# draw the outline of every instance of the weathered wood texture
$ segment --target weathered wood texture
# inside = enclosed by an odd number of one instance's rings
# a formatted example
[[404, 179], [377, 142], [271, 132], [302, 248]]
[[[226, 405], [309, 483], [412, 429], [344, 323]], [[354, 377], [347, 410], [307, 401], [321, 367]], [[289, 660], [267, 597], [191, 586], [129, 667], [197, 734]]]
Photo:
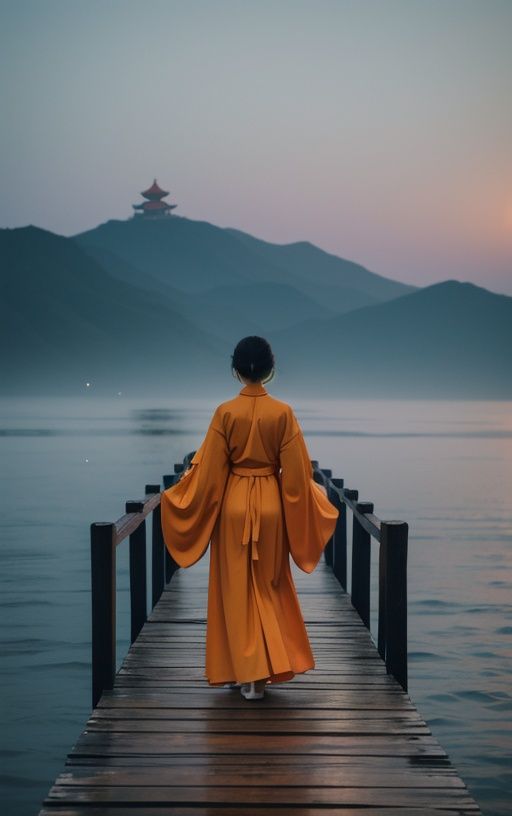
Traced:
[[209, 687], [203, 675], [208, 563], [205, 559], [193, 568], [176, 572], [125, 658], [111, 691], [104, 692], [44, 803], [40, 816], [121, 816], [127, 813], [147, 816], [257, 816], [275, 809], [289, 816], [359, 816], [363, 807], [365, 816], [412, 816], [481, 813], [444, 751], [397, 680], [388, 674], [368, 631], [324, 560], [310, 576], [292, 567], [316, 661], [315, 669], [289, 682], [269, 687], [263, 700], [245, 701], [237, 689]]

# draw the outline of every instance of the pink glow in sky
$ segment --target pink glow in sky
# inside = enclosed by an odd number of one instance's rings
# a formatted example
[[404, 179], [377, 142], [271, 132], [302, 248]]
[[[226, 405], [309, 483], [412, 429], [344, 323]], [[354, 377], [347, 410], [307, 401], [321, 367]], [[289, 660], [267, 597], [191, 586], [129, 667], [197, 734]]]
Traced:
[[132, 205], [155, 176], [179, 206], [175, 213], [242, 229], [274, 242], [307, 240], [387, 276], [424, 286], [447, 277], [471, 281], [512, 295], [512, 3], [507, 0], [322, 0], [196, 1], [89, 0], [85, 2], [14, 0], [2, 4], [0, 63], [2, 71], [0, 157], [1, 180], [0, 227], [34, 224], [69, 236], [110, 218], [130, 218]]

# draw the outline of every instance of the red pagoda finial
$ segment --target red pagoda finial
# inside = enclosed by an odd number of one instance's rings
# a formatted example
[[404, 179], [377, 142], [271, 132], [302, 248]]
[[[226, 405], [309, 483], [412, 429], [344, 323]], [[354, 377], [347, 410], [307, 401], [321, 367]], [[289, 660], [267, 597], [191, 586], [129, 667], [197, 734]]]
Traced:
[[155, 178], [151, 187], [141, 193], [147, 200], [147, 201], [131, 206], [136, 210], [135, 214], [152, 217], [170, 215], [172, 210], [178, 205], [171, 205], [161, 200], [170, 194], [158, 185], [156, 178]]

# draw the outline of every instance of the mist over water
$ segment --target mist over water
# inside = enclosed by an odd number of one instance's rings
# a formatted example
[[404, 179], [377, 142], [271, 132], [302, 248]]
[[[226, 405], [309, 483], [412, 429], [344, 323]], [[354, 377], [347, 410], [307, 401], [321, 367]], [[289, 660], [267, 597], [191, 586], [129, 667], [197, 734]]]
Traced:
[[[384, 519], [401, 519], [409, 522], [409, 649], [410, 695], [487, 816], [505, 816], [511, 796], [512, 668], [512, 402], [478, 402], [303, 399], [292, 402], [312, 457], [344, 479], [345, 486], [358, 489], [360, 500], [374, 502], [376, 515]], [[229, 393], [215, 400], [97, 398], [0, 400], [1, 511], [0, 628], [4, 707], [1, 753], [5, 808], [13, 816], [36, 812], [90, 714], [90, 577], [89, 526], [92, 521], [116, 520], [123, 512], [125, 500], [142, 497], [145, 483], [155, 483], [202, 440], [215, 405], [233, 395]], [[128, 549], [126, 542], [118, 549], [118, 667], [129, 645]], [[372, 632], [376, 637], [377, 544], [372, 545]]]

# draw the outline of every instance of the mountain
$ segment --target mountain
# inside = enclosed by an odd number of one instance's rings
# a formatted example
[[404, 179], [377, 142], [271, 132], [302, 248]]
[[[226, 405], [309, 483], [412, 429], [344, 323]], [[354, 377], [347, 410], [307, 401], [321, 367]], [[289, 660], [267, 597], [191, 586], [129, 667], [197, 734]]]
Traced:
[[325, 395], [511, 399], [512, 395], [512, 367], [510, 363], [512, 344], [512, 297], [496, 294], [470, 283], [448, 280], [397, 298], [392, 301], [367, 307], [324, 321], [308, 321], [299, 326], [269, 334], [268, 338], [277, 357], [283, 361], [281, 379], [284, 387], [291, 390], [303, 389], [305, 379], [309, 390]]
[[286, 284], [268, 282], [225, 284], [192, 293], [158, 281], [154, 276], [141, 272], [112, 252], [103, 249], [87, 248], [85, 252], [95, 259], [113, 276], [122, 281], [140, 285], [144, 281], [146, 289], [171, 300], [175, 308], [199, 327], [231, 343], [236, 337], [251, 334], [263, 334], [271, 330], [287, 327], [308, 319], [321, 319], [334, 316], [337, 311], [322, 306], [299, 290]]
[[318, 297], [318, 288], [326, 295], [326, 304], [332, 304], [341, 284], [349, 297], [347, 308], [343, 308], [340, 313], [375, 302], [385, 301], [416, 290], [418, 287], [402, 283], [379, 275], [358, 264], [331, 254], [306, 241], [283, 245], [278, 245], [266, 242], [238, 230], [228, 229], [227, 231], [253, 252], [281, 271], [293, 277], [294, 284], [312, 297]]
[[1, 392], [50, 393], [57, 391], [79, 391], [87, 379], [99, 389], [111, 393], [126, 389], [141, 391], [148, 384], [167, 383], [170, 391], [178, 378], [190, 376], [215, 380], [225, 371], [229, 351], [228, 345], [190, 321], [176, 310], [171, 300], [121, 282], [110, 275], [72, 240], [33, 226], [0, 230], [0, 258], [2, 302], [0, 314], [0, 341], [3, 353]]
[[[295, 282], [307, 272], [300, 265], [301, 252], [292, 244], [281, 257], [279, 249], [266, 244], [261, 251], [271, 256], [262, 262], [250, 236], [234, 236], [230, 230], [207, 229], [210, 250], [228, 242], [233, 263], [228, 269], [220, 249], [213, 266], [218, 272], [217, 283], [201, 272], [194, 282], [191, 259], [185, 276], [177, 267], [176, 254], [162, 267], [165, 254], [159, 239], [168, 233], [136, 224], [144, 239], [153, 235], [158, 262], [145, 274], [137, 265], [145, 253], [104, 247], [83, 247], [81, 241], [56, 235], [34, 226], [0, 230], [0, 341], [3, 354], [0, 393], [49, 394], [82, 392], [86, 381], [92, 382], [96, 393], [193, 395], [225, 393], [231, 384], [230, 359], [237, 340], [248, 333], [264, 334], [273, 345], [279, 379], [274, 385], [283, 396], [315, 392], [322, 396], [481, 398], [512, 399], [512, 377], [509, 359], [512, 346], [512, 299], [471, 284], [450, 280], [375, 303], [341, 314], [308, 296]], [[318, 285], [340, 292], [354, 282], [347, 273], [338, 286], [330, 255], [323, 266], [318, 260]], [[133, 247], [132, 227], [123, 222], [107, 222], [107, 233], [126, 234]], [[276, 272], [272, 280], [255, 278], [257, 265]], [[369, 272], [362, 284], [387, 287], [394, 282], [375, 281]], [[188, 234], [199, 241], [195, 223], [183, 219]], [[246, 254], [242, 276], [238, 273], [233, 242], [240, 260]], [[294, 276], [285, 266], [298, 251]], [[198, 262], [203, 250], [198, 245], [191, 254]], [[387, 292], [373, 288], [381, 298]]]
[[[193, 295], [220, 287], [234, 287], [278, 284], [291, 287], [301, 295], [303, 307], [310, 301], [311, 318], [322, 317], [319, 307], [324, 311], [324, 316], [344, 313], [353, 309], [390, 299], [415, 290], [414, 287], [382, 277], [354, 263], [329, 254], [306, 242], [283, 245], [276, 245], [255, 238], [237, 230], [221, 228], [206, 222], [174, 216], [168, 219], [154, 220], [139, 218], [108, 221], [89, 231], [71, 237], [112, 274], [127, 282], [162, 292], [168, 287]], [[239, 291], [225, 289], [226, 296], [238, 295], [235, 307], [244, 306]], [[302, 320], [302, 308], [298, 314]]]

